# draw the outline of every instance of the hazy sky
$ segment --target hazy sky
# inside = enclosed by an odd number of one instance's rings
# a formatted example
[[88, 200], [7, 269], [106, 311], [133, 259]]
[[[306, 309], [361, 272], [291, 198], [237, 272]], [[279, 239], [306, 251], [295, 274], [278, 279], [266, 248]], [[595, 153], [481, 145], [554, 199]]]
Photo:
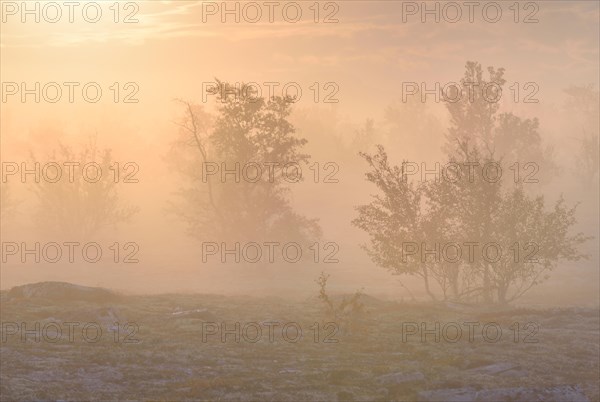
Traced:
[[[520, 3], [517, 24], [513, 2], [497, 2], [503, 12], [498, 23], [489, 22], [496, 12], [482, 1], [474, 10], [473, 22], [469, 22], [469, 10], [462, 2], [437, 4], [443, 16], [454, 18], [457, 3], [463, 16], [454, 23], [429, 15], [423, 24], [421, 10], [411, 13], [423, 2], [377, 1], [347, 1], [314, 3], [310, 1], [289, 2], [287, 18], [294, 17], [296, 6], [303, 10], [298, 22], [287, 22], [282, 13], [285, 2], [274, 2], [273, 23], [269, 21], [269, 8], [264, 1], [239, 3], [241, 15], [253, 19], [257, 3], [263, 16], [255, 23], [229, 15], [223, 24], [221, 2], [175, 1], [98, 2], [103, 14], [97, 23], [86, 22], [81, 11], [85, 7], [93, 18], [95, 3], [82, 1], [74, 11], [72, 24], [66, 6], [61, 6], [62, 17], [58, 23], [47, 22], [56, 15], [48, 2], [39, 2], [41, 21], [36, 23], [33, 15], [22, 15], [21, 2], [2, 2], [0, 79], [3, 83], [1, 153], [3, 160], [28, 157], [29, 148], [52, 149], [60, 139], [76, 144], [96, 132], [102, 145], [113, 148], [120, 159], [144, 162], [139, 176], [146, 181], [129, 192], [143, 201], [156, 203], [141, 213], [149, 221], [136, 224], [138, 229], [158, 242], [167, 233], [179, 233], [181, 227], [163, 226], [154, 233], [152, 219], [164, 219], [164, 204], [168, 197], [158, 183], [171, 182], [163, 160], [175, 131], [173, 123], [181, 114], [181, 106], [172, 100], [179, 98], [201, 103], [203, 83], [219, 79], [231, 82], [256, 82], [267, 92], [266, 82], [278, 82], [277, 96], [285, 83], [298, 82], [303, 92], [296, 108], [309, 110], [314, 106], [312, 85], [319, 82], [321, 100], [335, 88], [336, 114], [345, 123], [358, 126], [370, 116], [380, 122], [387, 106], [401, 98], [403, 82], [425, 82], [428, 88], [462, 78], [466, 61], [479, 61], [483, 66], [506, 67], [507, 88], [517, 82], [524, 97], [523, 84], [534, 81], [539, 89], [537, 104], [511, 101], [510, 93], [501, 100], [504, 109], [540, 118], [545, 137], [555, 140], [563, 136], [557, 111], [565, 102], [564, 89], [572, 85], [599, 84], [599, 3], [595, 1], [545, 1]], [[321, 199], [332, 200], [320, 210], [326, 229], [335, 235], [347, 233], [354, 206], [369, 193], [355, 192], [359, 200], [345, 199], [338, 194], [352, 194], [352, 182], [343, 187], [295, 197], [318, 212]], [[7, 95], [5, 84], [14, 82], [33, 87], [35, 83], [60, 82], [64, 95], [57, 103], [20, 101], [20, 94]], [[173, 288], [197, 288], [174, 274], [179, 261], [166, 270], [153, 270], [154, 276], [141, 276], [137, 279]], [[98, 83], [104, 92], [98, 104], [83, 101], [80, 87], [89, 82]], [[354, 260], [357, 270], [372, 280], [392, 286], [386, 271], [362, 266]], [[138, 103], [113, 102], [113, 83], [119, 83], [119, 100], [131, 93]], [[4, 287], [18, 282], [22, 272], [3, 271]], [[74, 103], [68, 103], [66, 82], [78, 82]], [[171, 258], [158, 250], [147, 250], [155, 261]], [[431, 109], [443, 117], [443, 106], [432, 104]], [[327, 115], [332, 104], [318, 104]], [[182, 236], [181, 248], [194, 244]], [[122, 23], [126, 16], [138, 22]], [[346, 208], [338, 217], [331, 213]], [[131, 268], [126, 274], [140, 275]], [[489, 7], [484, 19], [482, 8]], [[317, 7], [319, 23], [314, 21]], [[432, 9], [436, 2], [426, 2]], [[114, 22], [116, 8], [119, 22]], [[523, 23], [528, 18], [538, 22]], [[338, 22], [324, 23], [327, 18]], [[441, 144], [430, 145], [437, 150]]]
[[[2, 26], [2, 81], [69, 81], [106, 83], [105, 88], [116, 82], [137, 82], [139, 105], [118, 105], [115, 111], [121, 111], [138, 121], [153, 116], [152, 127], [170, 117], [169, 102], [173, 98], [199, 99], [203, 82], [213, 81], [215, 77], [234, 82], [299, 82], [303, 90], [302, 105], [310, 103], [311, 91], [308, 87], [315, 82], [334, 82], [338, 84], [340, 106], [351, 114], [376, 115], [382, 106], [400, 97], [402, 82], [449, 82], [461, 77], [465, 61], [470, 60], [507, 69], [508, 83], [536, 81], [540, 89], [539, 98], [546, 104], [557, 102], [556, 98], [566, 85], [598, 83], [598, 3], [594, 1], [536, 1], [539, 10], [529, 7], [520, 9], [519, 18], [524, 19], [532, 13], [537, 23], [514, 23], [515, 13], [509, 9], [510, 3], [501, 3], [502, 17], [498, 23], [485, 22], [481, 5], [473, 10], [473, 23], [469, 23], [469, 8], [461, 6], [462, 18], [456, 23], [444, 21], [443, 14], [452, 19], [455, 11], [440, 4], [441, 21], [436, 23], [433, 15], [427, 15], [426, 24], [420, 21], [420, 10], [414, 16], [402, 11], [411, 2], [369, 1], [337, 2], [338, 8], [321, 3], [319, 19], [323, 20], [332, 12], [338, 23], [314, 23], [310, 2], [296, 2], [302, 10], [302, 18], [296, 23], [285, 22], [281, 4], [273, 9], [273, 24], [268, 21], [268, 7], [260, 6], [262, 17], [256, 24], [246, 21], [234, 22], [235, 15], [225, 15], [227, 23], [221, 23], [221, 5], [215, 15], [209, 15], [212, 6], [192, 1], [135, 2], [137, 8], [121, 3], [119, 19], [131, 13], [140, 22], [128, 24], [113, 22], [114, 12], [104, 3], [102, 18], [94, 24], [83, 21], [80, 8], [74, 10], [74, 23], [69, 23], [66, 8], [59, 23], [46, 22], [42, 16], [37, 24], [30, 15], [26, 24], [21, 23], [19, 14], [2, 16], [7, 20]], [[72, 105], [61, 101], [52, 106], [27, 104], [27, 116], [53, 116], [57, 108], [67, 107], [69, 111], [86, 106], [79, 102]], [[19, 104], [9, 101], [3, 105], [3, 112], [19, 114]], [[495, 11], [489, 7], [486, 16], [491, 19]], [[251, 18], [254, 11], [248, 9], [244, 12]], [[239, 9], [242, 17], [246, 6], [242, 4]], [[285, 14], [293, 17], [293, 7]]]

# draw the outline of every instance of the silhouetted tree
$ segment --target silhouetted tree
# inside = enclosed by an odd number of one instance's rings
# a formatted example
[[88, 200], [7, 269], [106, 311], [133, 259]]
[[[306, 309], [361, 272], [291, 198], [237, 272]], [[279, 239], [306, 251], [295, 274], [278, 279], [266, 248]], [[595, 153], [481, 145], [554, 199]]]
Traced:
[[[514, 300], [547, 277], [547, 273], [562, 260], [576, 260], [582, 257], [578, 247], [589, 238], [580, 233], [572, 235], [568, 232], [575, 223], [575, 207], [567, 207], [562, 198], [547, 212], [543, 196], [535, 198], [525, 193], [522, 182], [518, 184], [475, 173], [472, 177], [464, 166], [502, 165], [504, 155], [526, 155], [522, 150], [508, 148], [501, 140], [513, 135], [513, 130], [530, 135], [535, 152], [539, 156], [542, 148], [536, 120], [523, 120], [507, 113], [497, 116], [498, 106], [476, 96], [467, 103], [448, 103], [451, 120], [446, 147], [448, 154], [448, 162], [460, 167], [462, 174], [416, 184], [408, 178], [404, 162], [400, 167], [391, 165], [382, 145], [375, 154], [362, 153], [370, 168], [365, 177], [380, 189], [371, 203], [357, 207], [358, 216], [352, 223], [369, 233], [370, 241], [366, 248], [374, 262], [397, 273], [422, 276], [428, 294], [435, 299], [432, 282], [437, 283], [444, 298], [504, 303]], [[422, 253], [423, 248], [430, 250], [450, 243], [458, 244], [462, 251], [465, 244], [470, 243], [476, 248], [469, 249], [469, 256], [447, 258], [439, 248], [433, 253]], [[481, 67], [476, 63], [468, 63], [464, 83], [481, 83], [482, 75]], [[490, 78], [500, 85], [504, 84], [503, 69], [488, 68]], [[494, 245], [492, 256], [482, 250], [484, 245]], [[407, 243], [415, 245], [420, 252], [409, 253]]]
[[8, 182], [4, 183], [0, 183], [0, 219], [5, 222], [10, 219], [13, 215], [15, 211], [15, 202], [12, 189]]
[[[229, 88], [225, 95], [220, 89], [229, 84], [218, 81], [219, 85], [216, 92], [217, 117], [210, 116], [202, 107], [185, 102], [186, 114], [181, 123], [181, 138], [174, 145], [173, 155], [178, 157], [179, 170], [186, 183], [174, 205], [175, 212], [187, 222], [189, 233], [197, 238], [215, 241], [252, 241], [256, 242], [274, 240], [296, 241], [302, 244], [315, 242], [321, 236], [321, 230], [316, 220], [307, 218], [295, 212], [290, 203], [290, 185], [297, 180], [301, 182], [297, 168], [307, 164], [309, 156], [301, 151], [307, 140], [294, 136], [295, 129], [288, 120], [291, 104], [290, 99], [279, 97], [268, 99], [257, 97], [250, 87]], [[226, 170], [232, 172], [237, 171], [239, 178], [235, 173], [221, 174]]]
[[375, 128], [375, 123], [373, 119], [369, 118], [365, 122], [364, 126], [359, 127], [356, 131], [351, 145], [352, 149], [359, 150], [364, 150], [376, 144], [377, 140], [377, 132]]
[[[110, 149], [98, 149], [93, 139], [79, 151], [74, 151], [71, 147], [61, 144], [58, 150], [54, 150], [47, 159], [48, 162], [54, 161], [62, 166], [63, 172], [58, 182], [52, 182], [42, 179], [32, 187], [37, 200], [37, 208], [32, 216], [36, 230], [48, 235], [82, 239], [89, 239], [100, 234], [104, 229], [113, 228], [122, 223], [128, 222], [133, 215], [138, 212], [138, 208], [128, 205], [119, 198], [118, 187], [123, 180], [136, 180], [136, 179], [124, 177], [123, 166], [114, 164]], [[72, 178], [64, 163], [79, 163], [74, 167]], [[90, 162], [101, 169], [89, 169], [86, 173], [83, 169]], [[32, 159], [37, 160], [32, 154]]]
[[[501, 160], [505, 170], [518, 161], [520, 170], [528, 163], [535, 163], [536, 179], [546, 182], [560, 172], [553, 159], [553, 147], [542, 145], [542, 138], [539, 132], [539, 122], [537, 118], [525, 119], [510, 113], [500, 112], [500, 98], [512, 96], [505, 88], [504, 68], [487, 67], [488, 78], [485, 78], [482, 66], [476, 62], [467, 62], [464, 76], [459, 82], [462, 95], [457, 102], [446, 101], [446, 107], [450, 115], [450, 126], [447, 133], [444, 148], [448, 155], [453, 155], [459, 160], [464, 160], [466, 153], [475, 147], [484, 157]], [[511, 175], [506, 174], [502, 177], [512, 179]]]
[[580, 179], [582, 184], [587, 188], [598, 185], [599, 175], [599, 159], [600, 155], [599, 146], [600, 114], [600, 107], [599, 92], [591, 85], [585, 86], [572, 86], [564, 91], [570, 96], [565, 107], [571, 116], [577, 123], [571, 123], [575, 126], [575, 130], [580, 132], [579, 136], [574, 137], [578, 143], [578, 147], [575, 159], [576, 170], [575, 173]]
[[420, 91], [411, 96], [407, 96], [406, 100], [402, 102], [398, 101], [392, 103], [386, 107], [384, 117], [384, 128], [386, 132], [386, 138], [383, 142], [390, 152], [401, 151], [408, 159], [422, 154], [424, 149], [434, 159], [439, 157], [438, 146], [434, 150], [431, 144], [437, 144], [443, 140], [443, 126], [428, 104], [422, 100]]

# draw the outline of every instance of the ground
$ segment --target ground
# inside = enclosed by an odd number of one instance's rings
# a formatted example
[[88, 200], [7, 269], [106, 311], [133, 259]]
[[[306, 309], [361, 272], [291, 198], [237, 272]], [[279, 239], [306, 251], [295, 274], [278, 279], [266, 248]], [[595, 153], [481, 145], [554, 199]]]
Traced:
[[[599, 401], [599, 310], [590, 308], [540, 309], [510, 307], [487, 309], [448, 304], [387, 302], [363, 295], [364, 313], [341, 318], [329, 317], [316, 297], [299, 303], [277, 298], [226, 297], [214, 295], [179, 295], [125, 296], [101, 300], [49, 300], [45, 298], [12, 297], [3, 291], [1, 308], [2, 328], [0, 393], [2, 400], [91, 400], [98, 399], [314, 401], [461, 400], [580, 400]], [[297, 328], [301, 328], [303, 337], [298, 337]]]

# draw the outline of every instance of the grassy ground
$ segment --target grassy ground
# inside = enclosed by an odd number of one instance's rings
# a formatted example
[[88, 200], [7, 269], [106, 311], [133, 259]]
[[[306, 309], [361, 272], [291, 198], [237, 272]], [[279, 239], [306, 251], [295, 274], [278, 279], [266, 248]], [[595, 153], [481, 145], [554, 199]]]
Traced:
[[[534, 388], [536, 392], [558, 386], [571, 386], [591, 401], [599, 401], [599, 311], [595, 309], [508, 309], [493, 311], [456, 306], [384, 302], [364, 296], [365, 312], [340, 319], [325, 315], [318, 299], [293, 304], [277, 298], [242, 298], [202, 295], [131, 296], [101, 303], [86, 301], [10, 300], [4, 293], [1, 307], [3, 336], [0, 352], [2, 400], [44, 399], [81, 400], [101, 399], [206, 400], [328, 401], [343, 400], [416, 400], [431, 397], [426, 391], [469, 389], [473, 392], [497, 389]], [[87, 323], [95, 323], [103, 329], [96, 342], [97, 327], [88, 324], [86, 341], [81, 330]], [[223, 343], [221, 322], [230, 330]], [[22, 322], [31, 333], [22, 339]], [[302, 337], [295, 341], [298, 326], [302, 329]], [[499, 398], [510, 400], [510, 391]], [[503, 332], [496, 342], [499, 327]]]

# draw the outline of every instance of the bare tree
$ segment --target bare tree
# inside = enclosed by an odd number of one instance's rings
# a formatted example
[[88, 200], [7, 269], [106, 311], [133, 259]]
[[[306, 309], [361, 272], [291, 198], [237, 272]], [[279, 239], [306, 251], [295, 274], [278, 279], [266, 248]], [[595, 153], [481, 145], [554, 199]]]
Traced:
[[[43, 233], [55, 236], [63, 236], [88, 239], [98, 235], [104, 230], [129, 221], [139, 209], [128, 205], [120, 199], [118, 188], [120, 179], [118, 175], [120, 167], [114, 165], [110, 149], [98, 149], [94, 139], [90, 139], [89, 143], [79, 151], [74, 151], [71, 147], [61, 144], [58, 150], [54, 150], [49, 156], [48, 160], [55, 161], [60, 165], [66, 162], [79, 164], [73, 170], [74, 174], [63, 174], [58, 182], [50, 182], [46, 180], [41, 180], [34, 185], [33, 191], [37, 199], [37, 208], [32, 216], [36, 229]], [[88, 164], [94, 164], [97, 168], [86, 173], [81, 169]], [[32, 159], [37, 162], [36, 158], [32, 154]]]
[[5, 222], [10, 219], [11, 219], [14, 214], [16, 209], [16, 205], [15, 200], [13, 194], [12, 186], [10, 186], [8, 182], [2, 182], [0, 185], [0, 221]]
[[582, 184], [587, 188], [598, 185], [600, 164], [599, 160], [600, 154], [599, 147], [600, 113], [600, 107], [599, 92], [591, 85], [585, 86], [572, 86], [564, 91], [570, 96], [566, 104], [566, 108], [571, 118], [575, 121], [572, 123], [576, 128], [576, 130], [581, 130], [579, 136], [574, 137], [578, 143], [578, 147], [575, 160], [576, 169], [575, 173], [580, 179]]

